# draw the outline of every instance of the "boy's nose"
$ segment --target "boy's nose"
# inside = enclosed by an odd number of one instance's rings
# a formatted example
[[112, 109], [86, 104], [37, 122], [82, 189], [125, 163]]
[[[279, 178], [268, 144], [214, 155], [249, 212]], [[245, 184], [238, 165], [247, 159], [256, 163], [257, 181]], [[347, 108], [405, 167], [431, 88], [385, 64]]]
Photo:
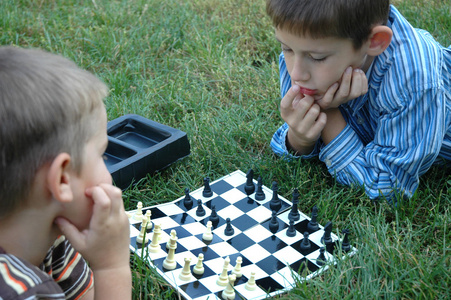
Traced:
[[292, 68], [291, 77], [293, 81], [301, 83], [304, 83], [310, 79], [310, 72], [309, 72], [307, 67], [303, 62], [301, 59], [296, 59], [298, 60], [295, 60]]

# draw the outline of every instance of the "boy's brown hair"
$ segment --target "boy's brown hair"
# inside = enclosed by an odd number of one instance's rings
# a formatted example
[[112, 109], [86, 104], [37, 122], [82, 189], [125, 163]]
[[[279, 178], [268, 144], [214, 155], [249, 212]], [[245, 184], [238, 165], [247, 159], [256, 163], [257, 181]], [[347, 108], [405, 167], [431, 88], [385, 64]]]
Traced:
[[23, 49], [9, 46], [0, 48], [0, 219], [19, 207], [28, 195], [37, 172], [41, 167], [50, 162], [60, 153], [65, 152], [71, 154], [71, 166], [76, 172], [80, 171], [82, 160], [82, 152], [87, 141], [93, 136], [96, 117], [95, 113], [100, 112], [99, 108], [103, 108], [103, 99], [107, 94], [107, 89], [104, 83], [92, 74], [79, 68], [71, 61], [61, 56], [34, 49]]
[[267, 14], [271, 17], [275, 28], [287, 31], [300, 36], [308, 36], [312, 38], [322, 38], [331, 37], [351, 39], [355, 49], [359, 49], [362, 45], [369, 37], [372, 29], [375, 25], [382, 24], [386, 24], [389, 12], [389, 0], [267, 0], [266, 7]]

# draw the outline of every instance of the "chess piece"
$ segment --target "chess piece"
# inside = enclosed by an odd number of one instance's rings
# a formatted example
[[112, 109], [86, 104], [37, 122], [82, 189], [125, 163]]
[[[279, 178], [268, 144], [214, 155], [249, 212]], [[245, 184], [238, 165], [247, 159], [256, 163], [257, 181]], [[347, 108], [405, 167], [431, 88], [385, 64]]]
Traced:
[[143, 204], [140, 200], [137, 204], [137, 209], [133, 217], [136, 221], [142, 221], [143, 215], [142, 210]]
[[184, 261], [185, 261], [184, 266], [180, 274], [179, 273], [179, 278], [184, 281], [188, 281], [191, 280], [192, 276], [190, 269], [190, 266], [191, 258], [185, 258]]
[[288, 217], [289, 220], [297, 221], [300, 219], [300, 215], [298, 209], [299, 194], [298, 189], [294, 189], [292, 196], [292, 207]]
[[236, 275], [237, 279], [238, 278], [242, 276], [241, 266], [242, 262], [242, 257], [240, 256], [238, 256], [236, 260], [236, 263], [234, 269], [232, 270], [232, 274]]
[[208, 221], [206, 226], [207, 228], [206, 232], [203, 234], [202, 239], [203, 240], [208, 242], [213, 240], [212, 226], [212, 222], [210, 221]]
[[203, 208], [202, 201], [199, 199], [198, 201], [196, 213], [196, 216], [200, 217], [205, 215], [206, 213], [205, 209]]
[[[177, 237], [175, 229], [172, 229], [170, 233], [170, 238], [175, 238], [173, 239], [177, 240]], [[166, 243], [166, 249], [168, 250], [170, 249], [169, 245], [170, 247], [170, 242]]]
[[317, 259], [316, 260], [316, 264], [320, 266], [324, 265], [326, 261], [325, 252], [325, 248], [323, 247], [321, 247], [319, 251], [320, 251], [320, 253]]
[[345, 252], [349, 252], [351, 250], [351, 246], [350, 245], [348, 236], [350, 232], [349, 229], [344, 229], [342, 232], [342, 233], [344, 236], [342, 242], [342, 250]]
[[225, 288], [221, 295], [223, 299], [230, 300], [234, 300], [236, 296], [236, 294], [234, 288], [233, 288], [236, 277], [234, 274], [228, 276], [228, 283]]
[[304, 236], [301, 242], [300, 247], [301, 250], [306, 250], [310, 249], [311, 245], [309, 239], [309, 234], [308, 232], [304, 232]]
[[230, 218], [227, 218], [226, 221], [226, 227], [224, 231], [224, 234], [227, 236], [232, 236], [234, 234], [234, 230], [232, 226], [231, 227], [231, 222]]
[[271, 219], [269, 223], [269, 230], [274, 234], [278, 231], [279, 227], [279, 223], [277, 219], [277, 216], [276, 211], [272, 211], [272, 215]]
[[193, 273], [197, 275], [202, 275], [204, 273], [204, 269], [203, 265], [204, 255], [203, 253], [199, 253], [198, 258], [198, 260], [196, 264], [193, 268]]
[[189, 210], [193, 207], [193, 200], [190, 195], [189, 192], [190, 192], [188, 188], [185, 188], [185, 197], [183, 201], [183, 203], [186, 209]]
[[246, 175], [246, 183], [244, 187], [245, 192], [248, 196], [252, 194], [255, 190], [255, 186], [253, 182], [253, 174], [254, 174], [252, 169], [249, 169], [249, 170]]
[[140, 232], [137, 237], [136, 240], [137, 244], [140, 245], [145, 245], [149, 241], [149, 237], [147, 235], [147, 230], [146, 232], [147, 224], [147, 220], [146, 218], [142, 218], [142, 220]]
[[294, 226], [294, 221], [292, 220], [289, 221], [289, 226], [286, 232], [286, 234], [288, 237], [292, 237], [296, 236], [296, 230]]
[[316, 205], [314, 205], [312, 211], [311, 219], [307, 225], [308, 230], [311, 232], [317, 231], [319, 228], [319, 226], [317, 222], [318, 210]]
[[202, 193], [203, 197], [204, 197], [208, 198], [213, 196], [213, 192], [212, 191], [209, 182], [210, 184], [210, 179], [211, 178], [208, 177], [204, 178], [204, 188]]
[[153, 224], [151, 220], [151, 211], [152, 210], [148, 209], [145, 214], [144, 218], [146, 219], [146, 225], [147, 223], [146, 228], [147, 232], [151, 232], [153, 227]]
[[158, 241], [162, 240], [161, 239], [162, 232], [161, 228], [161, 224], [158, 224], [158, 227], [156, 224], [154, 227], [154, 234], [157, 233], [158, 237]]
[[218, 278], [216, 282], [218, 285], [222, 286], [226, 286], [228, 282], [228, 274], [227, 276], [228, 271], [228, 267], [230, 262], [230, 258], [227, 256], [224, 261], [223, 269], [222, 272]]
[[324, 234], [322, 238], [321, 237], [321, 242], [326, 246], [333, 243], [333, 241], [331, 235], [332, 227], [332, 223], [330, 220], [329, 223], [328, 221], [324, 227]]
[[254, 291], [257, 287], [255, 280], [255, 272], [251, 272], [250, 278], [249, 279], [246, 283], [245, 285], [245, 289], [249, 291]]
[[[175, 260], [175, 251], [177, 247], [176, 241], [177, 243], [177, 237], [174, 235], [172, 235], [172, 231], [171, 232], [171, 236], [168, 243], [167, 244], [169, 249], [168, 254], [166, 258], [163, 262], [163, 267], [168, 270], [173, 270], [175, 269], [177, 264]], [[175, 230], [173, 230], [173, 231], [175, 234]]]
[[266, 197], [263, 191], [262, 186], [262, 178], [259, 176], [257, 180], [257, 190], [255, 194], [255, 200], [261, 201], [265, 199]]
[[219, 218], [219, 217], [216, 212], [216, 207], [217, 206], [213, 205], [211, 207], [211, 213], [209, 219], [212, 223], [213, 227], [216, 227], [218, 224], [220, 219]]
[[160, 248], [159, 242], [161, 231], [161, 225], [159, 224], [155, 224], [155, 229], [153, 234], [151, 243], [149, 247], [148, 248], [149, 252], [156, 253], [158, 253], [160, 250], [161, 252], [161, 246]]
[[272, 186], [272, 191], [273, 193], [272, 198], [270, 201], [270, 209], [277, 212], [280, 210], [281, 206], [281, 201], [278, 197], [278, 189], [277, 182], [273, 181]]

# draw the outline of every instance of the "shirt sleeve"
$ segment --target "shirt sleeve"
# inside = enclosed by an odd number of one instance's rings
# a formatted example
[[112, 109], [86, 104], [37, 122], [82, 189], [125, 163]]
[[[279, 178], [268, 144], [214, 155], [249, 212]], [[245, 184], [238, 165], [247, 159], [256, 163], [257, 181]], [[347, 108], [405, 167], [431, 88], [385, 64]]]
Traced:
[[441, 88], [429, 87], [429, 88], [404, 95], [399, 95], [391, 102], [395, 107], [386, 108], [385, 112], [381, 111], [378, 119], [374, 139], [366, 145], [361, 141], [358, 135], [349, 124], [345, 128], [333, 141], [322, 148], [319, 157], [326, 165], [330, 173], [336, 177], [337, 181], [343, 184], [364, 186], [365, 190], [369, 197], [373, 199], [383, 195], [389, 199], [393, 194], [394, 190], [410, 197], [419, 185], [419, 176], [427, 171], [438, 156], [446, 130], [446, 117], [445, 96]]
[[65, 238], [64, 236], [60, 236], [55, 242], [44, 261], [42, 267], [45, 272], [49, 274], [65, 293], [67, 299], [78, 299], [85, 295], [88, 290], [93, 287], [93, 275], [91, 270], [83, 258], [72, 246]]

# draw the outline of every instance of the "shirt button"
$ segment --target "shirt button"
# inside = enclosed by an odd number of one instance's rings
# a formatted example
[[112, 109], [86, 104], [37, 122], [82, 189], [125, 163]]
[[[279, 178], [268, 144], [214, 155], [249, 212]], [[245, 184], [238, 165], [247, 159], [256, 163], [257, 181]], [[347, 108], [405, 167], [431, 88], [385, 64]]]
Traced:
[[325, 161], [326, 166], [330, 167], [332, 165], [332, 161], [328, 158], [326, 158]]

